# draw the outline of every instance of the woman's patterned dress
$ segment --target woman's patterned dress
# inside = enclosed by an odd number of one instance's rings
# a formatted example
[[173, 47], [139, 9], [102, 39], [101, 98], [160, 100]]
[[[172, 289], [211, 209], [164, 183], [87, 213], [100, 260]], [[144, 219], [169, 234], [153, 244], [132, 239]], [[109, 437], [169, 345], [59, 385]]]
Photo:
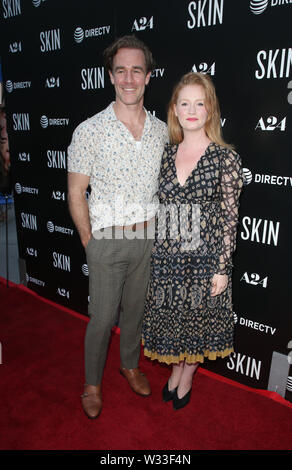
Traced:
[[[168, 364], [184, 360], [188, 363], [203, 362], [205, 357], [212, 359], [229, 355], [233, 350], [233, 329], [234, 325], [231, 292], [232, 254], [235, 248], [238, 217], [239, 197], [243, 183], [240, 156], [233, 151], [211, 142], [182, 187], [178, 182], [175, 161], [178, 145], [167, 145], [162, 158], [158, 192], [160, 205], [157, 227], [151, 262], [151, 273], [142, 329], [142, 342], [146, 356]], [[219, 296], [210, 297], [211, 279], [215, 273], [228, 275], [229, 280], [227, 289]]]

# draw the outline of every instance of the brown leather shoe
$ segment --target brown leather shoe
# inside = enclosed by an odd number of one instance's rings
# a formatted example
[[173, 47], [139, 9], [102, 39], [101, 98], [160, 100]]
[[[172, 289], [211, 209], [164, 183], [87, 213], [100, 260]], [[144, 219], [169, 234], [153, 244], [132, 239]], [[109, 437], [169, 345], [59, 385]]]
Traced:
[[85, 394], [81, 395], [82, 401], [82, 406], [84, 411], [88, 418], [93, 419], [97, 418], [101, 411], [102, 406], [101, 385], [95, 386], [86, 384], [84, 387], [84, 393]]
[[139, 368], [129, 369], [124, 368], [120, 367], [120, 372], [127, 380], [130, 386], [134, 392], [140, 395], [145, 396], [149, 396], [151, 393], [151, 391], [149, 383], [145, 375], [141, 372], [140, 372]]

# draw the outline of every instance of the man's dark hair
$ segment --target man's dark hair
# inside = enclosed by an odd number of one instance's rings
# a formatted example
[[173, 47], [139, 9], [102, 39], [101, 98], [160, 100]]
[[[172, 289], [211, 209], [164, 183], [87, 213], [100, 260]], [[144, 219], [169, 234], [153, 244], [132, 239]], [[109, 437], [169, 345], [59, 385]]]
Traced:
[[143, 41], [139, 40], [138, 38], [133, 35], [128, 35], [117, 39], [117, 40], [105, 49], [104, 54], [105, 66], [107, 70], [112, 72], [113, 60], [119, 49], [124, 48], [139, 49], [143, 51], [145, 58], [146, 69], [146, 73], [154, 69], [155, 65], [152, 54], [150, 50]]

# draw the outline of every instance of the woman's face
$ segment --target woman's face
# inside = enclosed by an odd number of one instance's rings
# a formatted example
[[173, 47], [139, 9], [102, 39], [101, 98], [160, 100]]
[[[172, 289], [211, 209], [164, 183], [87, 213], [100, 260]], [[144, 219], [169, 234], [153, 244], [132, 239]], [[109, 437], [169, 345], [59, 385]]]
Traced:
[[174, 112], [178, 119], [181, 126], [184, 131], [203, 131], [208, 117], [208, 113], [206, 107], [206, 100], [204, 88], [200, 85], [185, 85], [181, 90], [178, 95], [177, 103], [174, 106]]

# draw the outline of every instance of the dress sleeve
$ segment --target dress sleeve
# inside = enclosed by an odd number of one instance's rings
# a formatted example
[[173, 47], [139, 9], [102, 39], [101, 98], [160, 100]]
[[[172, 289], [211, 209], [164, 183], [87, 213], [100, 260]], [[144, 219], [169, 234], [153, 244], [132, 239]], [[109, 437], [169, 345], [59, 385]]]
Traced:
[[241, 160], [238, 154], [229, 150], [221, 155], [221, 209], [220, 222], [221, 244], [221, 249], [219, 253], [217, 274], [231, 274], [233, 264], [232, 263], [232, 256], [236, 247], [236, 237], [238, 220], [239, 198], [243, 184], [243, 178]]

